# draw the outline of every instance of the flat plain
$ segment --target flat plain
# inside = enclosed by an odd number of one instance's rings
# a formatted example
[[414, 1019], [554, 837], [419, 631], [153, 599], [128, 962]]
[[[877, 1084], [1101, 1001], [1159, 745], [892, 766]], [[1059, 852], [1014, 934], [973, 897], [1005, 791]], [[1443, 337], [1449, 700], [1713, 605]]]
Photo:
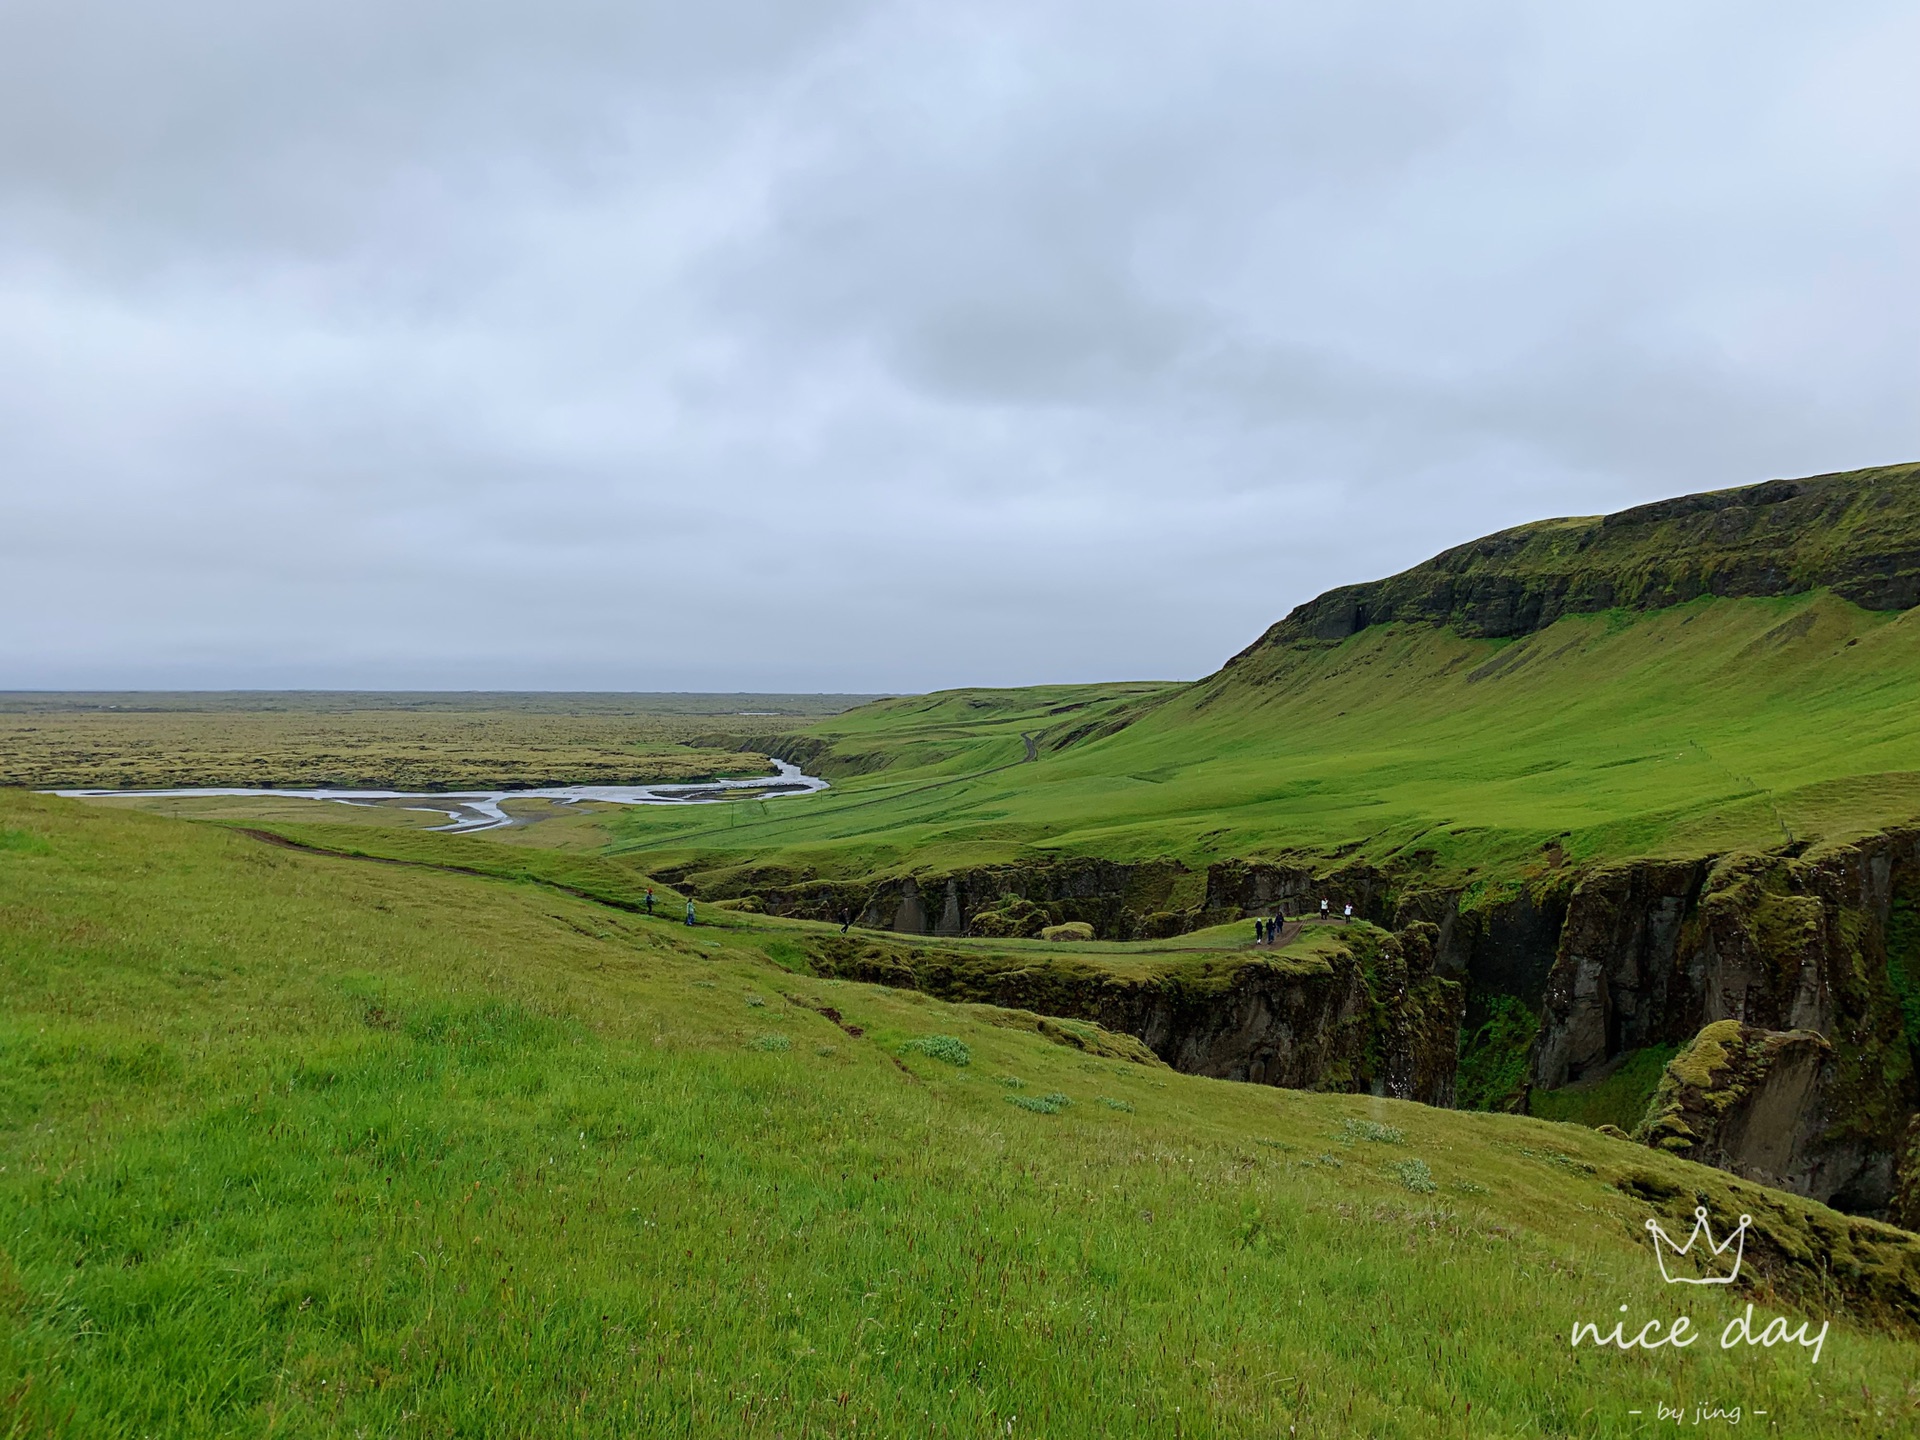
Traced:
[[191, 694], [13, 692], [0, 694], [0, 784], [50, 788], [154, 789], [195, 787], [451, 789], [698, 781], [729, 775], [766, 773], [765, 757], [702, 742], [739, 725], [823, 715], [868, 697], [733, 695], [226, 693]]

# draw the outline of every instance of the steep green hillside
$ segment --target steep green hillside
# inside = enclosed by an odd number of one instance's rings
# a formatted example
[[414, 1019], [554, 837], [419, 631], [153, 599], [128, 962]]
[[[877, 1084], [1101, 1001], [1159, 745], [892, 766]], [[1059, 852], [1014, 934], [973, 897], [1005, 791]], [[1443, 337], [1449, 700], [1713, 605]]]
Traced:
[[[1211, 678], [1180, 688], [1007, 692], [963, 691], [869, 706], [812, 726], [790, 751], [840, 776], [835, 792], [718, 823], [709, 816], [645, 811], [617, 817], [620, 848], [699, 872], [746, 853], [818, 875], [867, 875], [897, 867], [941, 869], [1064, 853], [1129, 858], [1168, 854], [1196, 867], [1224, 856], [1293, 854], [1401, 862], [1454, 881], [1516, 870], [1552, 843], [1571, 860], [1758, 847], [1842, 836], [1920, 814], [1920, 617], [1920, 538], [1920, 467], [1912, 465], [1682, 498], [1599, 519], [1540, 522], [1460, 547], [1392, 579], [1333, 592], [1301, 607]], [[1039, 735], [1039, 760], [1025, 765], [1022, 733]]]
[[1108, 709], [1093, 732], [1072, 740], [1073, 716], [1047, 726], [1037, 761], [1025, 764], [1019, 731], [992, 712], [970, 722], [967, 692], [859, 711], [815, 732], [868, 757], [887, 752], [888, 726], [914, 719], [910, 705], [938, 710], [944, 727], [936, 763], [903, 737], [894, 765], [839, 779], [833, 792], [727, 817], [649, 810], [617, 816], [619, 847], [656, 863], [724, 870], [739, 857], [824, 875], [867, 875], [900, 866], [932, 870], [1069, 853], [1134, 859], [1169, 854], [1196, 868], [1226, 856], [1294, 854], [1416, 866], [1436, 882], [1520, 871], [1551, 845], [1568, 860], [1753, 848], [1859, 832], [1920, 814], [1920, 611], [1869, 612], [1824, 590], [1780, 598], [1700, 599], [1663, 609], [1566, 616], [1518, 640], [1476, 639], [1424, 624], [1376, 624], [1334, 644], [1262, 647], [1206, 682]]
[[[765, 933], [685, 927], [632, 914], [622, 877], [570, 860], [476, 875], [299, 851], [228, 830], [0, 791], [0, 1433], [24, 1436], [1253, 1435], [1445, 1437], [1644, 1434], [1656, 1402], [1739, 1406], [1785, 1436], [1906, 1434], [1919, 1421], [1910, 1336], [1920, 1313], [1920, 1240], [1573, 1126], [1203, 1080], [1049, 1041], [1030, 1016], [792, 973], [793, 952]], [[1660, 1281], [1642, 1223], [1656, 1212], [1682, 1234], [1697, 1195], [1721, 1217], [1755, 1216], [1741, 1285], [1676, 1291]], [[1630, 1329], [1686, 1313], [1705, 1343], [1645, 1353], [1569, 1346], [1576, 1322], [1608, 1329], [1624, 1315]], [[1757, 1334], [1776, 1315], [1832, 1327], [1821, 1348], [1718, 1346], [1717, 1336], [1752, 1303]], [[395, 834], [413, 861], [445, 861], [430, 838]]]

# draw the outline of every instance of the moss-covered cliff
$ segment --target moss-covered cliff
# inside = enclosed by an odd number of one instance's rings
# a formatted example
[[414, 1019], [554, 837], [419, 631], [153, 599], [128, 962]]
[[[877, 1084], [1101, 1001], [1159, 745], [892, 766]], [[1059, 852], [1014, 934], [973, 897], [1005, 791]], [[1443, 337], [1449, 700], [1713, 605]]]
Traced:
[[1909, 464], [1754, 485], [1680, 497], [1604, 516], [1535, 522], [1468, 542], [1388, 579], [1336, 588], [1293, 610], [1235, 661], [1269, 648], [1340, 641], [1370, 626], [1409, 621], [1447, 625], [1463, 636], [1498, 638], [1524, 635], [1546, 627], [1562, 616], [1615, 609], [1656, 609], [1703, 597], [1779, 596], [1824, 587], [1869, 610], [1899, 610], [1920, 604], [1920, 466]]
[[1461, 986], [1433, 973], [1432, 927], [1420, 926], [1397, 936], [1357, 923], [1314, 952], [1185, 957], [1136, 972], [1122, 972], [1091, 957], [974, 954], [852, 936], [811, 938], [805, 945], [809, 965], [818, 974], [914, 989], [945, 999], [980, 1002], [1050, 1016], [1085, 1020], [1143, 1041], [1161, 1060], [1184, 1072], [1291, 1088], [1371, 1093], [1441, 1105], [1452, 1103], [1455, 1041], [1463, 1003]]

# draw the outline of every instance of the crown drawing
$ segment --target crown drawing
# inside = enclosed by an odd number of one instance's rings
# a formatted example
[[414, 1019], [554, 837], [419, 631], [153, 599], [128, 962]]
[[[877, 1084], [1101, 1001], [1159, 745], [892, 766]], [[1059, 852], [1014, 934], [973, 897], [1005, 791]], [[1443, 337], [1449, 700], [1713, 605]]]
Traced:
[[[1684, 1244], [1676, 1244], [1656, 1219], [1647, 1219], [1646, 1228], [1651, 1235], [1662, 1278], [1669, 1284], [1679, 1283], [1703, 1285], [1731, 1284], [1738, 1278], [1744, 1254], [1744, 1242], [1752, 1221], [1750, 1215], [1741, 1215], [1738, 1226], [1716, 1244], [1709, 1224], [1707, 1208], [1702, 1206], [1695, 1209], [1696, 1224]], [[1676, 1256], [1685, 1256], [1704, 1238], [1705, 1247], [1715, 1259], [1722, 1259], [1730, 1249], [1733, 1253], [1730, 1270], [1723, 1274], [1693, 1276], [1671, 1273], [1667, 1259], [1669, 1251]]]

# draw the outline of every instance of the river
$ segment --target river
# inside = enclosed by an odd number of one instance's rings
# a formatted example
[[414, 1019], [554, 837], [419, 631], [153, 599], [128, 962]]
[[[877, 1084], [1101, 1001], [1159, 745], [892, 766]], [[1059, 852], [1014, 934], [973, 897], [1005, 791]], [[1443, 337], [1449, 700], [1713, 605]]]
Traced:
[[445, 792], [406, 792], [387, 790], [244, 788], [184, 788], [149, 790], [72, 789], [49, 792], [68, 798], [280, 797], [319, 800], [365, 806], [403, 804], [398, 807], [447, 815], [449, 823], [431, 827], [435, 831], [465, 833], [523, 824], [502, 810], [503, 800], [543, 797], [564, 804], [591, 801], [632, 805], [680, 805], [720, 803], [742, 790], [759, 790], [769, 799], [817, 792], [830, 787], [825, 780], [803, 774], [798, 766], [775, 759], [776, 775], [681, 784], [608, 786], [585, 785], [542, 788]]

